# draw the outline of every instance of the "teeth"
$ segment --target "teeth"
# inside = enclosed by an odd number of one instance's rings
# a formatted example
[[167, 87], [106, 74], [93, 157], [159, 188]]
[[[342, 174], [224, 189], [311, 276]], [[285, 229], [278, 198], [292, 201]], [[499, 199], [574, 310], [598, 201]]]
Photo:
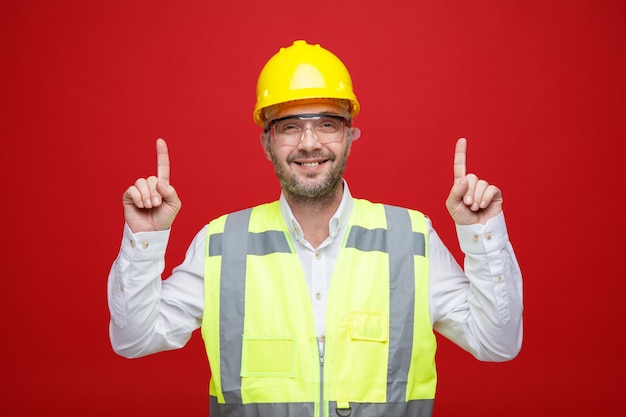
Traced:
[[319, 165], [319, 162], [311, 162], [307, 163], [303, 163], [300, 165], [304, 166], [309, 167], [314, 167]]

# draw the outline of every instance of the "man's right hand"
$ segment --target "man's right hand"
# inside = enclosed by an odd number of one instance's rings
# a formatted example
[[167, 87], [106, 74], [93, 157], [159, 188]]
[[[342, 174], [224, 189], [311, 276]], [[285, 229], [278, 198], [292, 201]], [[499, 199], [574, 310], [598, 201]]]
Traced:
[[170, 165], [167, 145], [164, 139], [157, 139], [156, 143], [157, 161], [157, 175], [139, 179], [125, 191], [123, 197], [124, 217], [132, 232], [159, 231], [169, 229], [181, 207], [182, 203], [175, 190], [170, 184]]

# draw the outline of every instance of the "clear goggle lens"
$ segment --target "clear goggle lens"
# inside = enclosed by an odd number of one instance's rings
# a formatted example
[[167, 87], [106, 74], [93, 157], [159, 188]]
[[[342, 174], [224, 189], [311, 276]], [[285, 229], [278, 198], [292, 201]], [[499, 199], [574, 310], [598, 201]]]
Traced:
[[348, 120], [342, 116], [331, 114], [314, 113], [316, 114], [300, 114], [287, 116], [269, 121], [265, 131], [271, 130], [274, 137], [279, 145], [287, 145], [294, 146], [299, 144], [304, 138], [307, 129], [311, 130], [314, 136], [317, 141], [324, 144], [341, 141], [343, 137], [345, 126], [349, 124]]

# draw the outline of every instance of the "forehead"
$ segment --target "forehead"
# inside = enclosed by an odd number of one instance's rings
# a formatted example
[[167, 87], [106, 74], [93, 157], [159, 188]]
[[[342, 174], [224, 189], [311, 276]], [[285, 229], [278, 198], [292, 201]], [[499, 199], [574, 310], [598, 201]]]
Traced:
[[335, 114], [345, 116], [347, 116], [346, 111], [343, 107], [334, 103], [324, 102], [316, 102], [300, 103], [294, 102], [296, 103], [287, 103], [279, 106], [273, 114], [272, 114], [270, 119], [275, 119], [297, 114], [314, 113], [320, 113]]

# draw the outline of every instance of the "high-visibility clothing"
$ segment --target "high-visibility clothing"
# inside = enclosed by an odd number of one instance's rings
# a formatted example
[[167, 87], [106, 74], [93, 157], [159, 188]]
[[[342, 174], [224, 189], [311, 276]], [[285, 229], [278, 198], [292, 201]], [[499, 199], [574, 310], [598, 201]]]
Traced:
[[324, 351], [320, 353], [309, 294], [299, 257], [295, 251], [277, 201], [227, 215], [213, 221], [208, 225], [205, 264], [205, 307], [202, 330], [212, 374], [210, 389], [210, 416], [326, 416], [352, 412], [352, 416], [431, 416], [436, 383], [435, 357], [436, 343], [430, 321], [428, 302], [428, 229], [423, 215], [417, 211], [356, 200], [331, 280], [327, 303]]

